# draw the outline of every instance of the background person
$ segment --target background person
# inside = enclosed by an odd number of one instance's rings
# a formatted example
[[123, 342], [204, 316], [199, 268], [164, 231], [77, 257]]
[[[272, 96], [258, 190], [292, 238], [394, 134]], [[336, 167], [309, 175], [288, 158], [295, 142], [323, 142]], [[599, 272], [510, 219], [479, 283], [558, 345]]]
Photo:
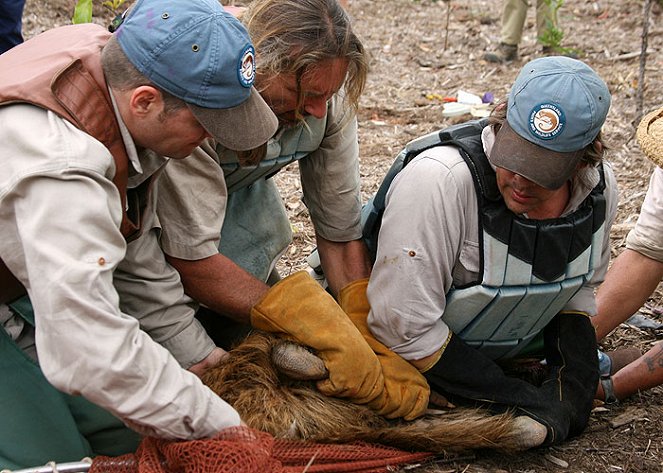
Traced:
[[[498, 63], [515, 61], [518, 57], [518, 47], [521, 41], [528, 8], [530, 4], [528, 0], [504, 0], [501, 19], [501, 31], [500, 42], [495, 51], [484, 54], [484, 59], [489, 62]], [[536, 18], [537, 38], [545, 36], [548, 29], [557, 27], [558, 22], [556, 12], [550, 0], [536, 0]], [[552, 52], [549, 46], [543, 46], [542, 49], [543, 54], [548, 54]]]
[[[637, 134], [638, 141], [645, 155], [657, 165], [651, 177], [649, 185], [636, 225], [629, 233], [626, 240], [626, 248], [613, 263], [597, 293], [597, 315], [591, 320], [596, 328], [597, 340], [601, 340], [638, 310], [657, 287], [663, 276], [663, 171], [660, 166], [663, 165], [663, 108], [650, 113], [643, 118], [638, 127]], [[638, 359], [619, 370], [611, 376], [602, 376], [597, 392], [597, 398], [609, 402], [621, 400], [637, 392], [663, 383], [663, 345], [659, 342]]]
[[23, 11], [25, 4], [25, 0], [3, 0], [0, 4], [0, 55], [13, 47], [23, 42], [22, 29], [22, 21]]

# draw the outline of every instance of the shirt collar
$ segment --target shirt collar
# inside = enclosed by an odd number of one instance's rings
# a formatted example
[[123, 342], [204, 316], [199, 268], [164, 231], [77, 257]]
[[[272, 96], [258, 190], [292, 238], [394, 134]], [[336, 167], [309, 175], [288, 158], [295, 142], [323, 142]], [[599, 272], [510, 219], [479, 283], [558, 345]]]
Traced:
[[136, 173], [142, 174], [143, 170], [140, 162], [135, 144], [126, 126], [123, 121], [116, 103], [112, 90], [109, 87], [109, 92], [117, 122], [118, 123], [122, 139], [123, 140], [128, 157]]

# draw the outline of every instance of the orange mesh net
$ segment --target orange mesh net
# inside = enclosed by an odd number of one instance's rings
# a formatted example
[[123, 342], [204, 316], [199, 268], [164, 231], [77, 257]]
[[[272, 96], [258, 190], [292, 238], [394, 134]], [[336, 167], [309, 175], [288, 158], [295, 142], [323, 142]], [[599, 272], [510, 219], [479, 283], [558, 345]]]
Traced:
[[88, 473], [250, 473], [254, 472], [279, 473], [309, 472], [313, 473], [336, 472], [360, 472], [364, 473], [394, 471], [391, 467], [418, 462], [430, 457], [431, 453], [412, 453], [392, 448], [359, 442], [348, 444], [324, 444], [305, 441], [276, 439], [269, 434], [244, 427], [226, 429], [213, 438], [193, 441], [169, 441], [147, 438], [142, 441], [136, 453], [117, 457], [96, 457]]

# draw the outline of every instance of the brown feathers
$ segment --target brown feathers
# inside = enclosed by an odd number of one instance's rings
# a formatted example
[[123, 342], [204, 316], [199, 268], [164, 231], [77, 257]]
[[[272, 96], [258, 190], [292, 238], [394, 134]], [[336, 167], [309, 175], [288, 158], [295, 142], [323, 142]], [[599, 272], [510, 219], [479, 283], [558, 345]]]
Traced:
[[412, 451], [426, 451], [438, 453], [457, 450], [487, 448], [506, 450], [520, 450], [526, 442], [514, 417], [508, 414], [496, 416], [480, 410], [456, 408], [448, 411], [433, 411], [415, 421], [389, 421], [365, 407], [341, 399], [324, 396], [318, 392], [313, 382], [293, 380], [277, 372], [271, 361], [271, 351], [279, 339], [269, 334], [254, 332], [240, 345], [231, 351], [224, 363], [208, 371], [203, 377], [203, 382], [234, 407], [249, 426], [270, 433], [278, 438], [313, 440], [319, 442], [343, 443], [357, 441], [377, 443]]

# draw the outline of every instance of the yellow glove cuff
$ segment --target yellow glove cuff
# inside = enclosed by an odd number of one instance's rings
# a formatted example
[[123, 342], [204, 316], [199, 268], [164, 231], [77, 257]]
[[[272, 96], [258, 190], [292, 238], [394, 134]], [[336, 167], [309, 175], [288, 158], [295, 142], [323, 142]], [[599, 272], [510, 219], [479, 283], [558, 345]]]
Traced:
[[415, 365], [419, 370], [420, 373], [425, 373], [438, 363], [450, 341], [452, 336], [452, 332], [449, 332], [448, 336], [441, 348], [431, 355], [419, 361], [425, 361], [425, 364], [422, 366]]

